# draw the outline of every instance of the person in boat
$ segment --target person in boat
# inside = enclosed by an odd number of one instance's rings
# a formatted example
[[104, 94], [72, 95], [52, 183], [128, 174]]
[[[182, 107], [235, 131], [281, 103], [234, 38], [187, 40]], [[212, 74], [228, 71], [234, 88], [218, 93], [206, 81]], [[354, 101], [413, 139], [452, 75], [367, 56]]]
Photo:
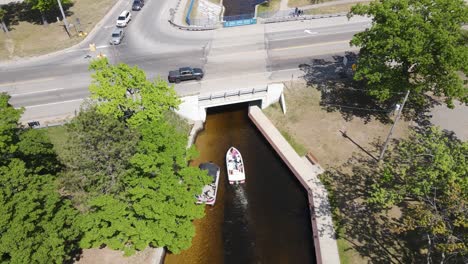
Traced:
[[233, 174], [234, 166], [235, 166], [233, 162], [230, 161], [230, 163], [229, 161], [227, 165], [228, 167], [229, 174]]
[[240, 163], [241, 162], [240, 155], [236, 155], [235, 158], [236, 163]]

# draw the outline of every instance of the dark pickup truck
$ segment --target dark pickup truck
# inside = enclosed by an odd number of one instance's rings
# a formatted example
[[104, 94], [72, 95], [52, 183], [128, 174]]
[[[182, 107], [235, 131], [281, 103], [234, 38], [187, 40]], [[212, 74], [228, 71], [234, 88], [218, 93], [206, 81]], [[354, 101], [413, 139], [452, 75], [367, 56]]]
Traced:
[[174, 71], [170, 71], [168, 77], [168, 81], [171, 83], [175, 82], [178, 83], [181, 81], [190, 80], [197, 79], [195, 80], [200, 80], [202, 79], [204, 75], [203, 71], [199, 68], [183, 67], [178, 70]]

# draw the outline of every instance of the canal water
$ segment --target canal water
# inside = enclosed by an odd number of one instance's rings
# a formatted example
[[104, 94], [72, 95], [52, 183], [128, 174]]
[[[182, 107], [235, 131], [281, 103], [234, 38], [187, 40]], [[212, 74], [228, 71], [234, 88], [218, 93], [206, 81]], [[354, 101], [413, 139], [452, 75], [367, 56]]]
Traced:
[[[231, 20], [251, 18], [254, 17], [255, 13], [255, 6], [264, 2], [266, 1], [264, 0], [241, 0], [243, 1], [237, 0], [223, 0], [223, 6], [225, 7], [224, 18], [226, 21]], [[236, 18], [232, 16], [239, 16], [239, 18]], [[232, 19], [229, 18], [231, 17]]]
[[[232, 263], [237, 264], [262, 263], [268, 264], [281, 263], [315, 263], [314, 249], [307, 196], [301, 185], [249, 119], [247, 115], [247, 104], [226, 106], [209, 110], [204, 130], [197, 136], [196, 145], [200, 152], [200, 157], [194, 161], [194, 165], [207, 161], [212, 161], [221, 167], [221, 172], [217, 200], [215, 206], [206, 206], [205, 210], [206, 216], [202, 219], [195, 221], [196, 233], [190, 248], [177, 255], [167, 254], [165, 260], [165, 264], [212, 264]], [[238, 148], [244, 159], [246, 175], [246, 184], [238, 186], [228, 185], [225, 162], [225, 154], [230, 145]]]

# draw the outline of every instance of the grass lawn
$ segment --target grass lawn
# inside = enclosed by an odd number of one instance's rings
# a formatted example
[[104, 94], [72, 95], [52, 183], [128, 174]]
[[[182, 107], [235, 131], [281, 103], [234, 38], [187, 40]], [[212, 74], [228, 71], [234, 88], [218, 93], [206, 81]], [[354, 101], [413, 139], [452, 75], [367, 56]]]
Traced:
[[221, 0], [209, 0], [209, 2], [219, 5], [221, 4]]
[[271, 0], [268, 2], [266, 2], [259, 5], [258, 6], [257, 12], [259, 13], [264, 12], [269, 12], [278, 11], [280, 7], [280, 4], [281, 0]]
[[[304, 14], [310, 15], [321, 14], [333, 14], [338, 13], [349, 12], [352, 6], [356, 5], [356, 3], [351, 3], [347, 4], [343, 4], [331, 6], [329, 6], [304, 10]], [[367, 5], [371, 2], [361, 2], [359, 3], [363, 5]]]
[[335, 1], [333, 0], [289, 0], [288, 3], [288, 7], [292, 8], [305, 6], [308, 5], [320, 4], [321, 3]]
[[[355, 117], [348, 121], [340, 112], [327, 112], [320, 104], [321, 94], [316, 88], [308, 87], [302, 82], [295, 82], [293, 88], [285, 88], [285, 97], [287, 108], [287, 112], [284, 116], [279, 106], [270, 107], [265, 110], [266, 114], [279, 130], [293, 136], [295, 141], [299, 142], [316, 156], [324, 168], [339, 166], [343, 164], [357, 152], [364, 153], [361, 149], [348, 139], [343, 137], [339, 130], [346, 131], [348, 136], [363, 148], [375, 156], [381, 151], [373, 144], [377, 138], [384, 141], [391, 127], [391, 123], [385, 124], [375, 119], [367, 120]], [[408, 122], [401, 119], [393, 134], [394, 138], [405, 137], [408, 132]]]
[[[70, 39], [64, 29], [62, 22], [57, 22], [55, 18], [48, 19], [49, 25], [46, 26], [39, 24], [41, 22], [27, 22], [24, 18], [16, 22], [9, 24], [10, 31], [9, 38], [2, 32], [0, 32], [0, 60], [4, 60], [44, 54], [63, 49], [80, 42], [84, 38], [78, 36], [74, 28], [71, 28], [72, 37]], [[85, 32], [89, 32], [104, 16], [116, 2], [118, 0], [74, 0], [72, 5], [68, 10], [69, 15], [67, 17], [68, 23], [76, 24], [76, 18], [80, 18], [81, 27], [80, 29]]]
[[67, 143], [67, 132], [65, 126], [55, 126], [51, 127], [43, 128], [47, 133], [50, 139], [54, 146], [55, 151], [56, 151], [58, 156], [60, 157], [63, 153], [64, 148]]

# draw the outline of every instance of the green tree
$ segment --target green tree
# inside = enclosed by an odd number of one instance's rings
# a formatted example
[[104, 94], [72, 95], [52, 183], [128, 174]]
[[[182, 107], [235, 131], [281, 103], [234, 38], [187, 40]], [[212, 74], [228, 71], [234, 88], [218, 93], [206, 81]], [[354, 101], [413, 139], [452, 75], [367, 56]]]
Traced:
[[421, 235], [421, 240], [428, 242], [426, 247], [428, 258], [443, 263], [449, 260], [454, 263], [467, 257], [468, 250], [468, 143], [454, 139], [435, 128], [431, 128], [421, 133], [414, 133], [410, 139], [402, 141], [385, 161], [385, 164], [377, 174], [372, 176], [373, 182], [368, 202], [386, 208], [396, 204], [405, 206], [402, 222], [399, 228], [401, 232], [414, 231]]
[[2, 8], [0, 8], [0, 19], [1, 25], [4, 31], [4, 32], [8, 33], [9, 32], [8, 28], [5, 23], [4, 19], [6, 15], [6, 10]]
[[85, 248], [106, 245], [113, 249], [124, 250], [127, 255], [133, 254], [134, 250], [142, 250], [149, 245], [156, 247], [166, 247], [174, 253], [189, 247], [195, 232], [192, 220], [203, 217], [204, 213], [203, 206], [195, 205], [195, 196], [201, 192], [202, 187], [210, 181], [206, 173], [195, 167], [188, 166], [188, 161], [197, 154], [193, 148], [186, 150], [186, 136], [176, 131], [173, 125], [160, 121], [154, 121], [141, 127], [142, 140], [138, 143], [137, 152], [131, 160], [133, 167], [125, 177], [125, 191], [113, 196], [108, 195], [96, 197], [89, 202], [89, 210], [83, 217], [81, 228], [85, 233], [80, 245]]
[[70, 201], [61, 197], [55, 188], [55, 176], [49, 173], [57, 172], [58, 165], [50, 142], [43, 131], [22, 128], [18, 123], [22, 110], [17, 110], [8, 104], [9, 95], [0, 94], [0, 103], [0, 215], [0, 263], [60, 263], [69, 259], [72, 251], [76, 249], [80, 233], [74, 224], [77, 212], [71, 205]]
[[[95, 70], [90, 91], [99, 113], [110, 118], [118, 119], [129, 129], [137, 131], [140, 137], [130, 161], [130, 165], [121, 178], [123, 183], [117, 192], [100, 195], [88, 201], [88, 209], [83, 216], [81, 228], [85, 233], [80, 246], [91, 247], [106, 245], [113, 249], [124, 250], [127, 255], [131, 254], [136, 250], [141, 250], [148, 246], [166, 247], [173, 252], [188, 248], [195, 233], [192, 221], [203, 216], [203, 206], [195, 204], [195, 197], [210, 180], [206, 173], [195, 167], [191, 167], [187, 164], [197, 153], [194, 148], [186, 149], [187, 135], [177, 129], [175, 125], [167, 121], [168, 111], [178, 107], [179, 101], [174, 90], [164, 81], [160, 79], [155, 82], [148, 81], [143, 70], [123, 64], [112, 66], [105, 59], [92, 62], [90, 69]], [[106, 129], [98, 133], [105, 133]]]
[[136, 67], [131, 67], [125, 64], [120, 64], [115, 66], [110, 64], [106, 58], [92, 61], [89, 68], [94, 71], [92, 83], [89, 88], [92, 99], [99, 101], [98, 109], [101, 113], [114, 116], [121, 119], [126, 120], [129, 125], [137, 126], [146, 122], [162, 118], [163, 114], [170, 109], [177, 108], [180, 102], [173, 88], [168, 85], [164, 80], [158, 79], [152, 82], [146, 79], [146, 75], [144, 71]]
[[188, 248], [195, 233], [192, 221], [204, 216], [204, 207], [195, 204], [195, 195], [200, 194], [202, 187], [212, 181], [205, 172], [195, 167], [188, 166], [188, 162], [198, 154], [194, 148], [186, 149], [187, 136], [176, 131], [173, 125], [159, 121], [154, 121], [141, 127], [142, 139], [138, 145], [138, 149], [131, 161], [134, 166], [135, 172], [140, 177], [129, 178], [128, 198], [132, 201], [134, 213], [137, 218], [149, 219], [150, 226], [157, 226], [157, 231], [147, 238], [152, 245], [159, 246], [167, 246], [170, 251], [177, 253], [181, 250]]
[[466, 76], [468, 69], [468, 47], [462, 35], [461, 25], [468, 23], [468, 9], [466, 3], [462, 0], [441, 0], [437, 1], [429, 0], [383, 0], [371, 2], [368, 6], [358, 4], [352, 8], [349, 17], [356, 15], [367, 15], [372, 17], [372, 27], [355, 35], [351, 41], [352, 45], [360, 47], [360, 51], [355, 76], [355, 80], [362, 80], [366, 82], [371, 94], [383, 101], [393, 97], [395, 93], [411, 90], [412, 98], [420, 103], [424, 93], [430, 91], [436, 95], [445, 96], [447, 105], [453, 107], [452, 99], [457, 99], [468, 104], [468, 92], [459, 75], [462, 70]]
[[[48, 23], [46, 19], [45, 13], [54, 9], [58, 10], [58, 4], [57, 0], [27, 0], [33, 10], [37, 10], [40, 12], [42, 20], [44, 25], [47, 25]], [[71, 1], [69, 0], [60, 0], [62, 4], [63, 5], [67, 5], [71, 3]]]
[[67, 168], [62, 179], [62, 185], [75, 196], [77, 203], [89, 196], [93, 196], [101, 194], [119, 194], [122, 190], [122, 180], [130, 165], [130, 159], [135, 153], [136, 146], [139, 139], [139, 135], [137, 131], [127, 128], [124, 122], [119, 121], [114, 117], [104, 115], [98, 112], [93, 105], [86, 110], [82, 110], [78, 116], [73, 119], [71, 123], [67, 125], [68, 143], [64, 151], [63, 162]]

